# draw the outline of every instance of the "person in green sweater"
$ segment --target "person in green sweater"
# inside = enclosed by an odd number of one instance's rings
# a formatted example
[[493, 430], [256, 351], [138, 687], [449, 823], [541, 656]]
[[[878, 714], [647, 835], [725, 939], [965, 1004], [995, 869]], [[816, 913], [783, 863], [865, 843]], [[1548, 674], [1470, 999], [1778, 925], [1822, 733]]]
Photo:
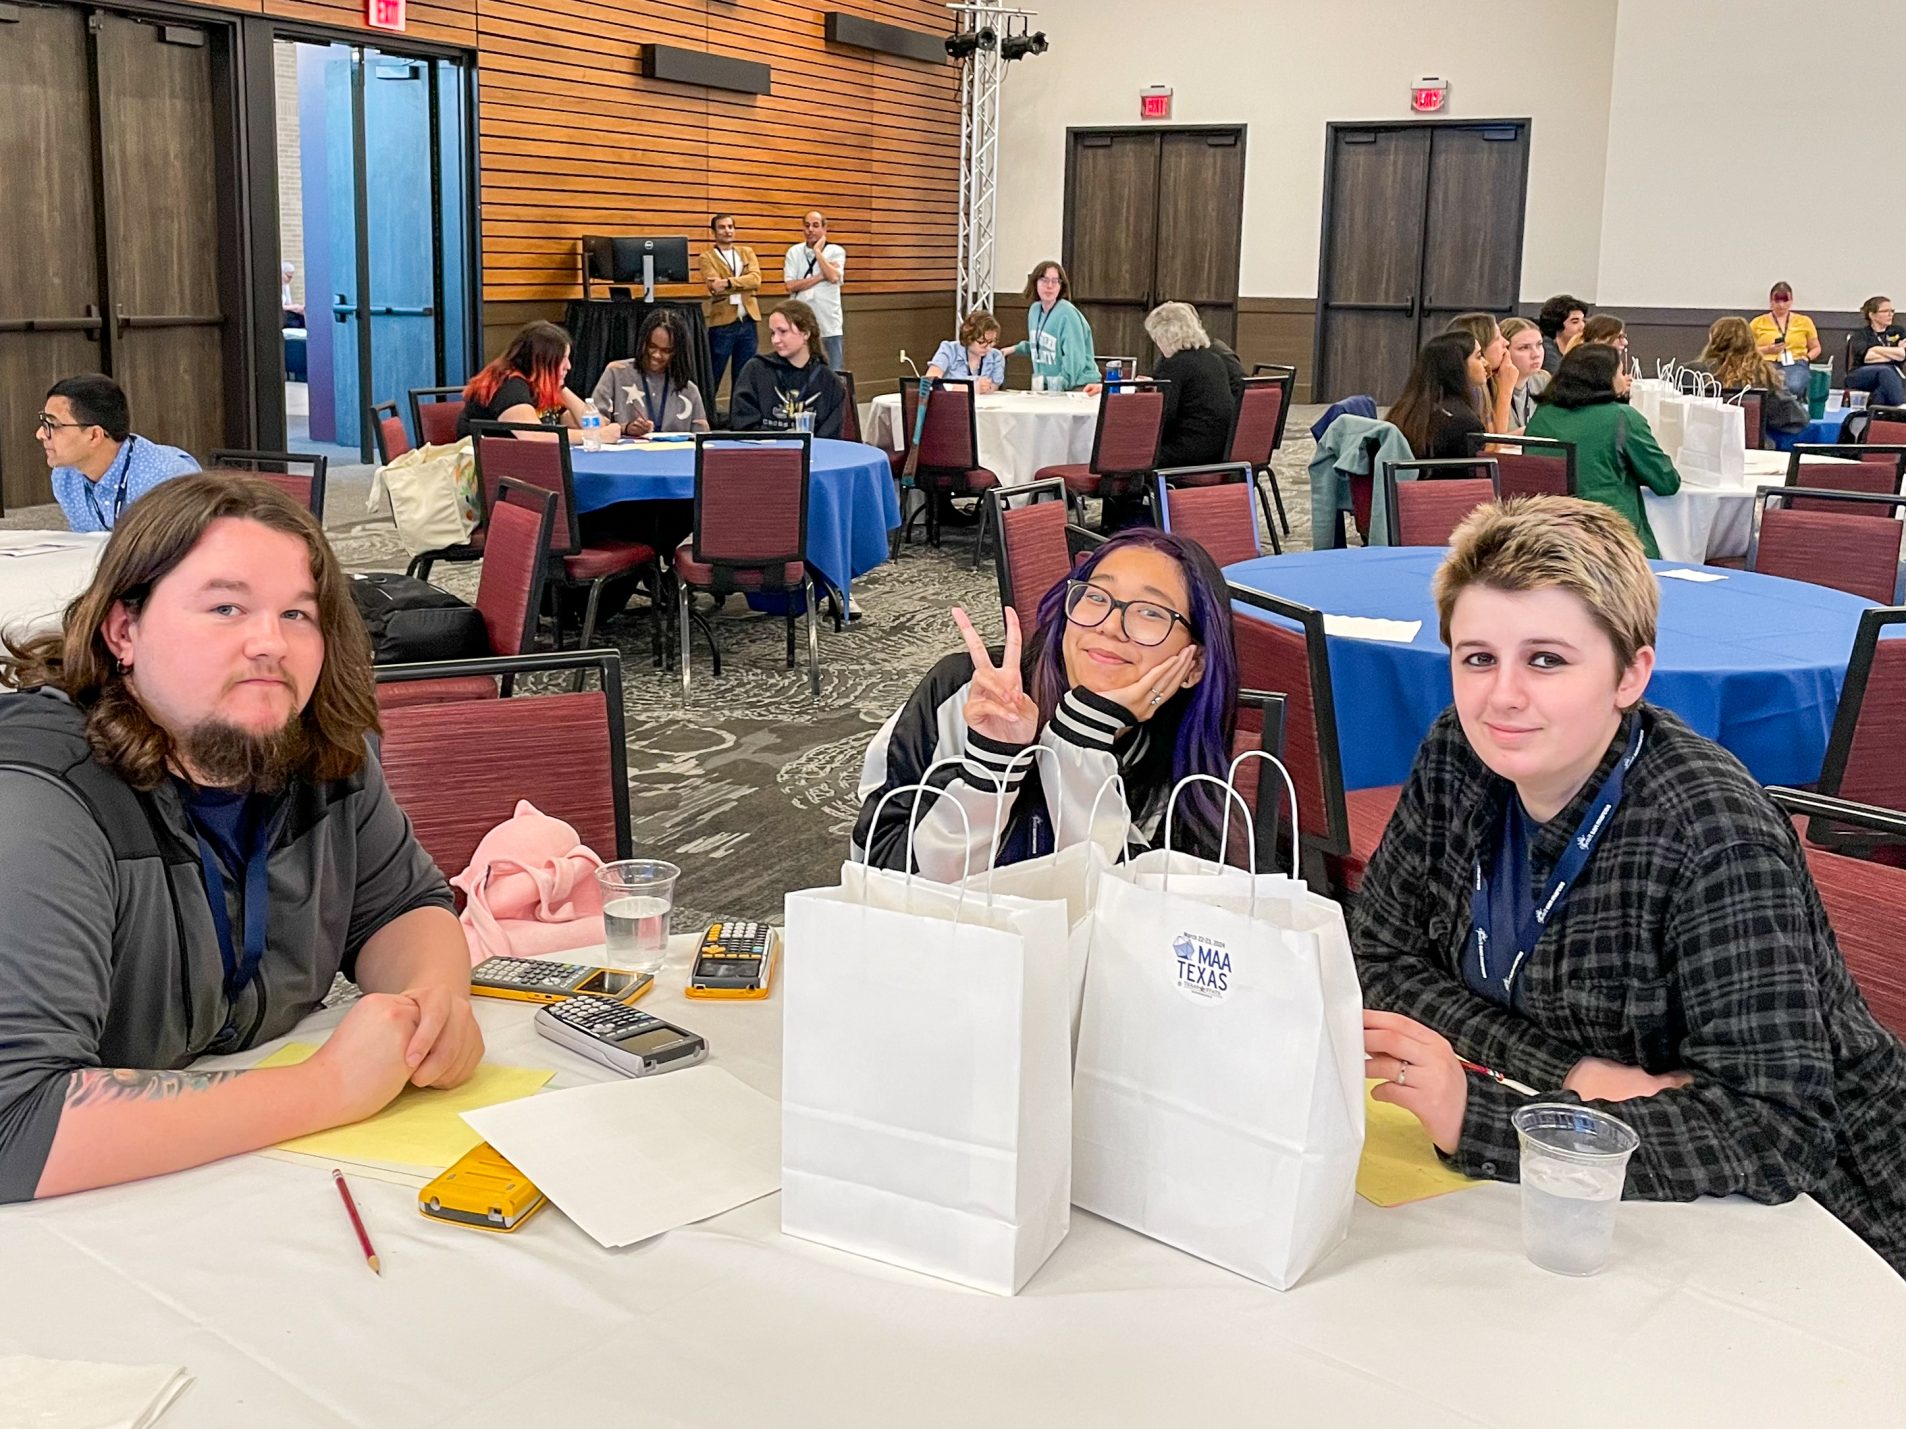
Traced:
[[1093, 359], [1093, 333], [1082, 313], [1068, 299], [1069, 286], [1063, 266], [1049, 259], [1036, 266], [1028, 278], [1027, 296], [1032, 302], [1028, 315], [1028, 338], [1010, 349], [1010, 355], [1030, 355], [1034, 365], [1034, 387], [1049, 390], [1078, 390], [1098, 381], [1099, 374]]
[[1680, 490], [1681, 478], [1642, 414], [1625, 404], [1630, 381], [1613, 346], [1581, 344], [1565, 356], [1550, 387], [1541, 395], [1525, 434], [1569, 442], [1576, 448], [1577, 495], [1616, 509], [1636, 528], [1648, 558], [1659, 559], [1660, 553], [1641, 498], [1642, 485], [1665, 497]]

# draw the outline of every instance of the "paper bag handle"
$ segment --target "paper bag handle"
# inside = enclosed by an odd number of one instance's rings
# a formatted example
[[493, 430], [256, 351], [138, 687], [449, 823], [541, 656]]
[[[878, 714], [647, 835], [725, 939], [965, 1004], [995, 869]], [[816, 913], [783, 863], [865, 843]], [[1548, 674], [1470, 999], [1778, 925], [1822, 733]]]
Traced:
[[[920, 793], [929, 792], [944, 794], [945, 790], [924, 782], [924, 777], [942, 765], [962, 763], [958, 760], [947, 759], [934, 762], [923, 773], [923, 782], [898, 786], [884, 792], [876, 803], [873, 818], [870, 822], [867, 847], [863, 849], [861, 867], [870, 869], [873, 835], [886, 802], [898, 793], [915, 792], [915, 800], [909, 824], [906, 846], [906, 871], [903, 886], [910, 907], [911, 884], [916, 872], [913, 850], [913, 838], [917, 823]], [[956, 799], [950, 804], [960, 816], [965, 833], [963, 867], [953, 922], [958, 925], [966, 893], [966, 881], [970, 878], [971, 844], [970, 820], [964, 807]]]
[[[1118, 789], [1121, 803], [1125, 808], [1126, 814], [1124, 824], [1128, 829], [1131, 823], [1131, 813], [1125, 783], [1121, 774], [1115, 772], [1102, 783], [1089, 810], [1085, 838], [1090, 841], [1096, 826], [1096, 816], [1105, 793], [1115, 785]], [[1120, 847], [1114, 862], [1126, 862], [1129, 857], [1129, 840], [1121, 835]]]
[[[1237, 769], [1247, 760], [1253, 758], [1263, 759], [1273, 764], [1282, 777], [1289, 795], [1291, 815], [1291, 879], [1299, 882], [1299, 814], [1294, 784], [1287, 767], [1280, 758], [1264, 750], [1245, 750], [1233, 759], [1227, 772], [1227, 785], [1234, 788]], [[1224, 863], [1228, 843], [1229, 821], [1227, 816], [1224, 822], [1217, 862]]]
[[1172, 824], [1178, 798], [1187, 786], [1197, 782], [1208, 782], [1218, 786], [1227, 795], [1225, 824], [1228, 825], [1228, 802], [1234, 798], [1242, 810], [1250, 845], [1251, 892], [1248, 915], [1254, 918], [1257, 899], [1257, 871], [1254, 821], [1248, 804], [1234, 786], [1212, 774], [1196, 773], [1184, 777], [1174, 787], [1167, 805], [1163, 836], [1163, 847], [1166, 854], [1160, 892], [1169, 892], [1170, 856], [1172, 849]]
[[[999, 846], [1004, 827], [1007, 789], [1006, 778], [1021, 761], [1030, 759], [1037, 764], [1037, 756], [1042, 755], [1055, 759], [1055, 789], [1057, 781], [1056, 751], [1039, 744], [1033, 744], [1013, 755], [1007, 762], [1006, 769], [992, 775], [996, 788], [996, 808], [990, 849], [986, 893], [989, 903], [992, 895], [992, 876], [997, 867]], [[1053, 820], [1053, 837], [1055, 850], [1060, 844], [1062, 808], [1062, 800], [1057, 811], [1048, 801], [1048, 808]]]

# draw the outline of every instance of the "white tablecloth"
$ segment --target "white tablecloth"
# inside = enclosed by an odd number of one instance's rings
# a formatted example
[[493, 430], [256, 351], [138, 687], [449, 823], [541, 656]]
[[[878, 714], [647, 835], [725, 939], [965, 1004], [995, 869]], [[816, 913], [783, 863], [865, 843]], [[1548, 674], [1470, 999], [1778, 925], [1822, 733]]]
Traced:
[[[1789, 459], [1788, 452], [1746, 451], [1744, 476], [1721, 485], [1705, 485], [1689, 481], [1684, 473], [1682, 487], [1676, 495], [1664, 497], [1644, 488], [1642, 493], [1645, 510], [1663, 560], [1698, 563], [1713, 557], [1744, 557], [1749, 545], [1754, 497], [1759, 487], [1784, 485]], [[1809, 461], [1837, 461], [1842, 459], [1814, 457]]]
[[[608, 1424], [774, 1428], [1319, 1424], [1618, 1426], [1622, 1424], [1861, 1425], [1897, 1423], [1906, 1383], [1906, 1284], [1811, 1199], [1771, 1208], [1736, 1200], [1621, 1206], [1615, 1265], [1596, 1279], [1570, 1280], [1533, 1268], [1519, 1247], [1517, 1187], [1492, 1185], [1386, 1212], [1359, 1201], [1349, 1239], [1299, 1288], [1282, 1295], [1075, 1209], [1070, 1236], [1017, 1299], [988, 1296], [780, 1235], [777, 1196], [619, 1252], [605, 1252], [552, 1209], [508, 1237], [442, 1226], [417, 1214], [414, 1190], [364, 1178], [352, 1183], [385, 1274], [368, 1273], [324, 1170], [251, 1155], [173, 1177], [0, 1211], [0, 1352], [185, 1365], [198, 1381], [163, 1421], [167, 1429], [207, 1426]], [[677, 994], [689, 947], [679, 939], [649, 1007], [709, 1036], [713, 1059], [764, 1092], [779, 1093], [780, 1004], [685, 1003]], [[558, 1068], [557, 1087], [608, 1075], [533, 1034], [525, 1006], [478, 1000], [493, 1061]], [[337, 1021], [335, 1010], [298, 1029], [298, 1038]]]
[[[65, 605], [88, 585], [108, 536], [103, 533], [75, 533], [67, 531], [0, 530], [0, 631], [24, 631], [57, 624]], [[58, 549], [18, 555], [42, 546], [52, 546]]]
[[[1081, 392], [1039, 393], [1013, 390], [977, 396], [976, 425], [980, 465], [996, 473], [1003, 484], [1011, 485], [1031, 481], [1039, 469], [1053, 465], [1086, 463], [1091, 456], [1099, 399]], [[870, 405], [866, 439], [870, 444], [901, 451], [900, 394], [889, 393], [876, 397]]]

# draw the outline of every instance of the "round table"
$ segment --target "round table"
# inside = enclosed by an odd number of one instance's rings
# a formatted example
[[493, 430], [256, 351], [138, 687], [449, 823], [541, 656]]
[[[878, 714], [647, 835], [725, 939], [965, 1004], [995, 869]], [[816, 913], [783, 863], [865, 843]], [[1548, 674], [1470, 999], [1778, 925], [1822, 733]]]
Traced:
[[83, 590], [91, 580], [109, 533], [77, 533], [68, 531], [0, 530], [0, 632], [25, 633], [57, 625], [66, 604]]
[[[1804, 785], [1818, 778], [1860, 616], [1870, 603], [1837, 590], [1746, 572], [1705, 570], [1705, 582], [1663, 578], [1656, 667], [1646, 698], [1679, 714], [1692, 728], [1731, 750], [1763, 784]], [[1429, 581], [1447, 553], [1441, 548], [1369, 548], [1289, 554], [1237, 563], [1224, 568], [1230, 583], [1309, 605], [1327, 614], [1422, 622], [1408, 642], [1329, 635], [1328, 641], [1345, 785], [1353, 789], [1402, 784], [1428, 727], [1453, 700], [1448, 651], [1441, 641]], [[1658, 572], [1689, 569], [1666, 561], [1651, 563]], [[1265, 619], [1263, 612], [1240, 604], [1239, 613]]]
[[1784, 452], [1799, 444], [1831, 444], [1840, 442], [1844, 422], [1852, 409], [1830, 407], [1821, 418], [1813, 420], [1797, 432], [1791, 433], [1768, 432], [1769, 441], [1776, 450]]
[[[1720, 557], [1741, 557], [1747, 552], [1751, 533], [1754, 501], [1760, 486], [1784, 486], [1789, 459], [1785, 451], [1746, 451], [1743, 475], [1710, 486], [1683, 473], [1681, 490], [1672, 496], [1661, 496], [1643, 487], [1642, 499], [1663, 560], [1698, 563]], [[1844, 462], [1844, 458], [1814, 457], [1813, 462]]]
[[[1042, 393], [1013, 390], [986, 394], [976, 397], [976, 430], [980, 466], [996, 473], [1002, 484], [1013, 485], [1031, 481], [1040, 469], [1054, 465], [1086, 463], [1091, 458], [1100, 398], [1080, 392]], [[866, 431], [869, 442], [893, 450], [903, 450], [898, 392], [880, 395], [871, 402]]]
[[[888, 532], [900, 523], [899, 505], [890, 463], [879, 449], [865, 444], [818, 438], [812, 442], [806, 560], [816, 573], [845, 596], [854, 577], [888, 560]], [[695, 446], [692, 442], [624, 442], [591, 452], [576, 447], [571, 454], [578, 511], [588, 512], [629, 501], [692, 500], [694, 492]]]

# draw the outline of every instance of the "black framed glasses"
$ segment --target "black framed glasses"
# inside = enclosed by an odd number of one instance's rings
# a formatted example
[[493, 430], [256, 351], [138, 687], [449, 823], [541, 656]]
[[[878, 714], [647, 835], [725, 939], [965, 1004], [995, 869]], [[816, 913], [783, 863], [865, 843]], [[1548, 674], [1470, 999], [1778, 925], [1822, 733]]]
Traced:
[[1065, 609], [1068, 620], [1083, 628], [1095, 628], [1104, 624], [1115, 611], [1119, 613], [1121, 630], [1126, 638], [1139, 645], [1149, 647], [1160, 645], [1171, 635], [1174, 624], [1182, 623], [1190, 633], [1190, 621], [1177, 612], [1151, 601], [1116, 599], [1107, 591], [1086, 581], [1072, 580], [1067, 582]]
[[47, 412], [42, 411], [37, 414], [36, 430], [41, 433], [48, 433], [61, 428], [70, 428], [79, 429], [93, 425], [92, 423], [78, 422], [64, 422], [60, 421]]

